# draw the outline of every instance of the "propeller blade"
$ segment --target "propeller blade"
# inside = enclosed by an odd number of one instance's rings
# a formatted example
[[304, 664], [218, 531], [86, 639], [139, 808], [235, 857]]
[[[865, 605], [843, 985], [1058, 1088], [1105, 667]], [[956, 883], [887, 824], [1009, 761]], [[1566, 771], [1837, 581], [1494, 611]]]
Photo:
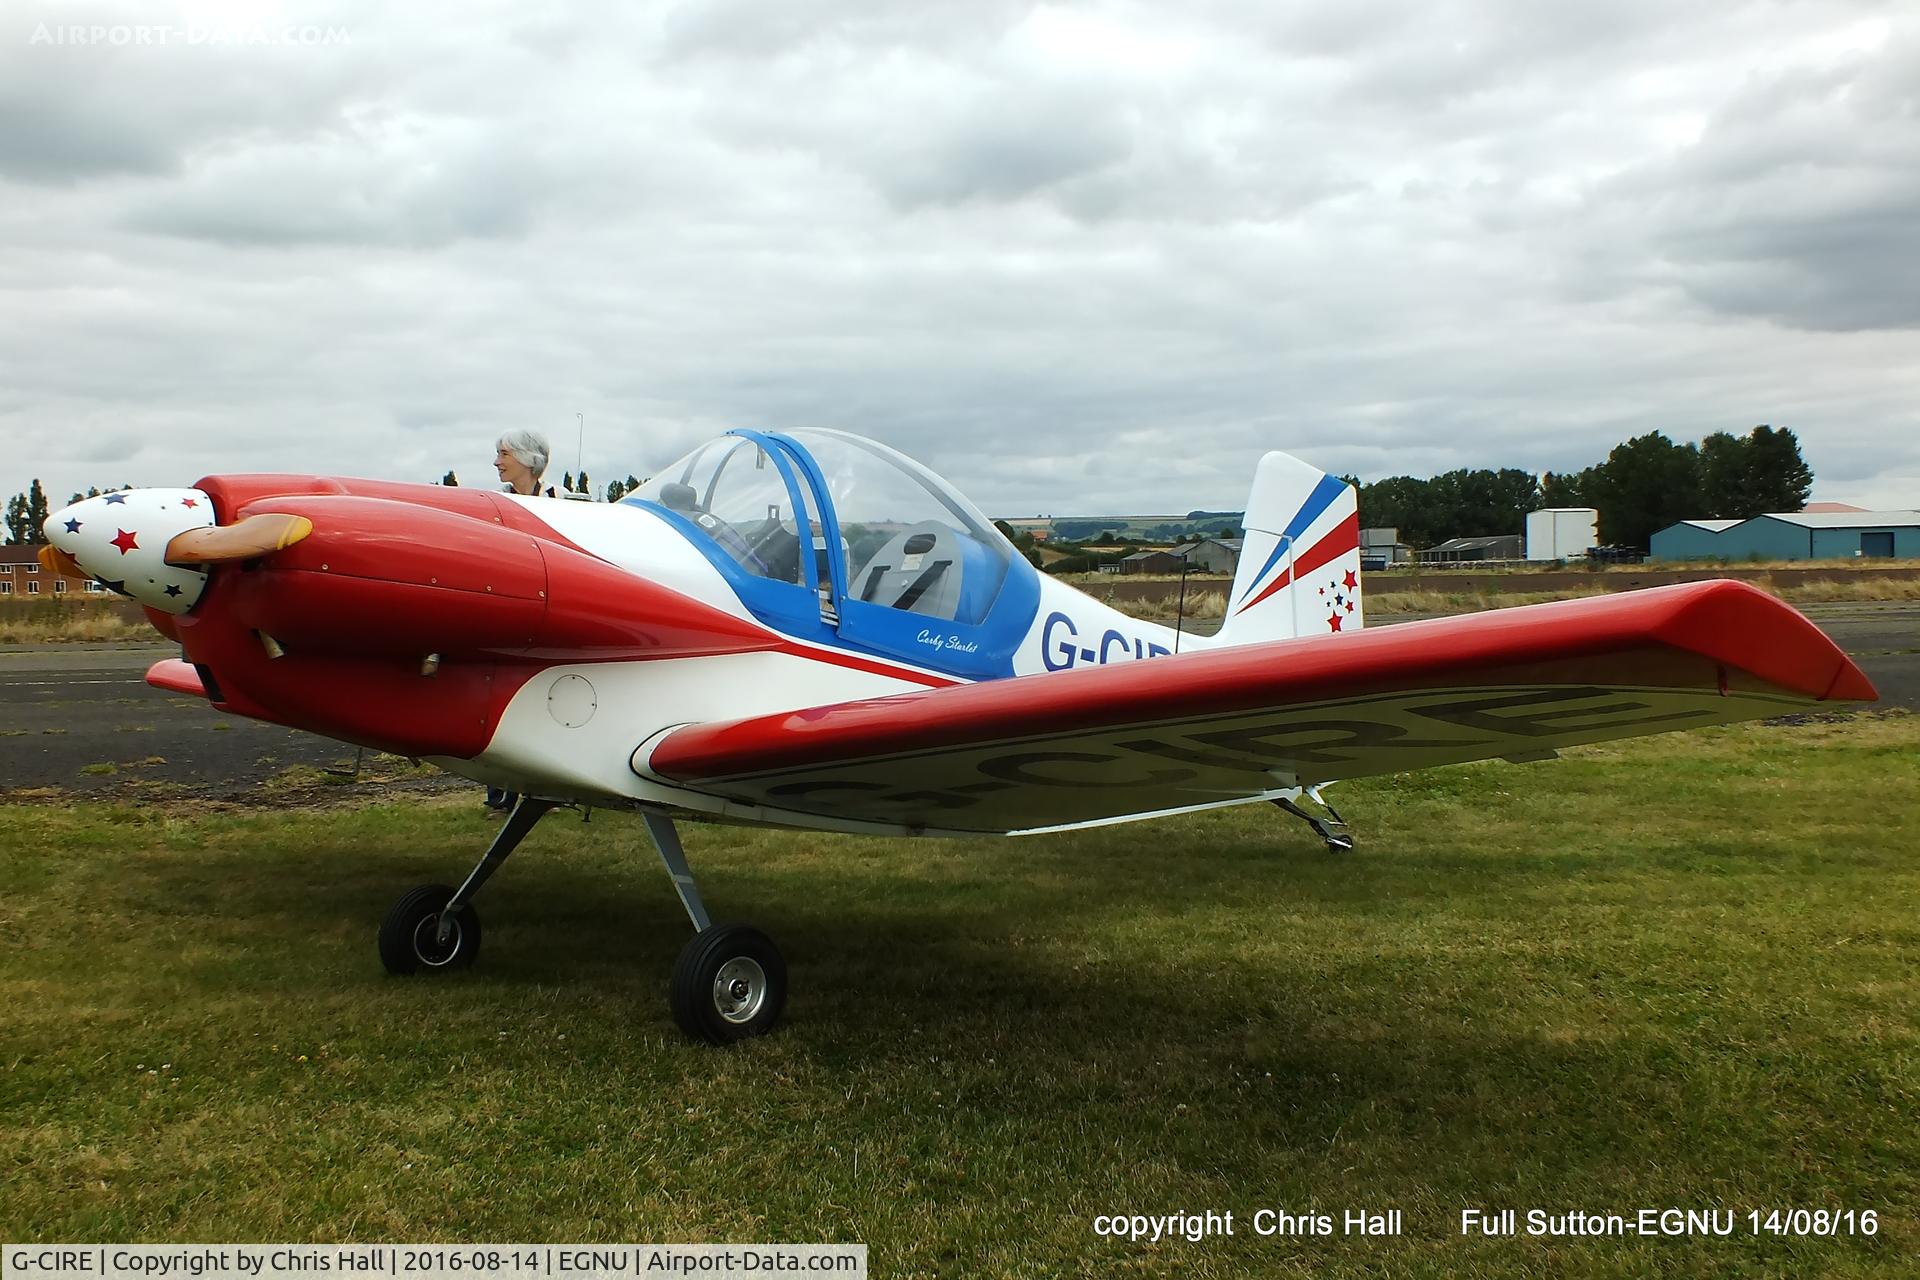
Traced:
[[92, 577], [71, 555], [51, 545], [42, 545], [37, 552], [37, 559], [44, 570], [52, 574], [86, 580]]
[[168, 542], [164, 559], [169, 564], [183, 567], [253, 559], [281, 550], [306, 538], [314, 528], [307, 517], [277, 513], [252, 515], [232, 525], [191, 529], [178, 534]]

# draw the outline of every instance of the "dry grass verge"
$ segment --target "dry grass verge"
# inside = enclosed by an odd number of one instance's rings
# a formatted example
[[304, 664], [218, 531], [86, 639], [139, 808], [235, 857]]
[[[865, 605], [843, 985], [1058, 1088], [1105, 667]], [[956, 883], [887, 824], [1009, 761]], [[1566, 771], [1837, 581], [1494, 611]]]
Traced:
[[87, 601], [49, 600], [30, 604], [0, 607], [0, 643], [105, 643], [159, 639], [159, 633], [141, 617], [131, 615], [116, 602], [103, 600]]

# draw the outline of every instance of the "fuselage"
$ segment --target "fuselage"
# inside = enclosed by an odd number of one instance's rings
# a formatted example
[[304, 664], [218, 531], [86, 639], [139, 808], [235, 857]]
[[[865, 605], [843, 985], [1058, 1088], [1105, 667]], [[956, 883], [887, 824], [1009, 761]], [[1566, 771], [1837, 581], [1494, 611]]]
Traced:
[[673, 658], [555, 663], [540, 666], [504, 707], [487, 748], [470, 759], [435, 757], [448, 770], [503, 786], [590, 799], [670, 806], [733, 820], [819, 825], [819, 818], [757, 809], [750, 812], [675, 786], [644, 770], [645, 747], [680, 725], [807, 708], [975, 681], [1038, 675], [1080, 666], [1130, 662], [1210, 646], [1214, 641], [1130, 616], [1019, 561], [1011, 571], [1031, 575], [1023, 618], [983, 628], [909, 613], [884, 635], [842, 638], [829, 606], [826, 619], [800, 635], [762, 619], [703, 548], [646, 504], [561, 503], [550, 499], [511, 499], [570, 543], [656, 586], [765, 630], [771, 645], [761, 650]]
[[[619, 504], [591, 503], [381, 481], [278, 475], [211, 476], [189, 490], [137, 490], [85, 500], [47, 522], [57, 546], [86, 572], [146, 604], [154, 624], [180, 643], [193, 680], [219, 709], [435, 762], [470, 778], [550, 798], [677, 809], [735, 821], [821, 825], [820, 818], [729, 804], [673, 785], [646, 769], [646, 746], [676, 727], [967, 683], [1142, 661], [1216, 643], [1130, 616], [1033, 568], [987, 521], [928, 473], [865, 441], [861, 465], [879, 459], [925, 490], [918, 521], [909, 496], [859, 511], [873, 481], [841, 491], [802, 472], [841, 440], [824, 432], [821, 441], [782, 460], [778, 443], [748, 436], [726, 447], [756, 449], [763, 477], [780, 460], [787, 502], [749, 495], [765, 519], [730, 523], [724, 461], [690, 503], [669, 481]], [[175, 540], [264, 516], [311, 525], [296, 543], [236, 563], [182, 564], [168, 557]]]

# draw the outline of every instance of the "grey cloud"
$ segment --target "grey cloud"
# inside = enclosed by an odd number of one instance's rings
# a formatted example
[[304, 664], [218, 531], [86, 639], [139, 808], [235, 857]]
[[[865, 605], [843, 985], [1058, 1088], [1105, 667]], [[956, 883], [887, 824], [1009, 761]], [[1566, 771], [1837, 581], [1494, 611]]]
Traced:
[[[781, 68], [764, 97], [717, 101], [706, 112], [710, 125], [735, 145], [757, 150], [776, 147], [806, 152], [829, 169], [852, 174], [901, 211], [929, 206], [1016, 201], [1117, 164], [1128, 155], [1133, 139], [1124, 99], [1106, 85], [1032, 66], [1003, 52], [964, 69], [933, 64], [917, 75], [913, 67], [888, 61], [843, 78], [818, 65]], [[804, 113], [785, 109], [788, 98], [817, 94]]]
[[160, 174], [177, 167], [178, 157], [174, 144], [164, 135], [128, 122], [122, 115], [93, 102], [47, 102], [22, 83], [0, 81], [0, 175], [30, 183], [65, 183], [99, 175], [118, 173]]
[[1631, 170], [1600, 193], [1614, 225], [1637, 225], [1659, 264], [1643, 269], [1645, 278], [1668, 280], [1705, 306], [1721, 313], [1759, 316], [1802, 329], [1920, 328], [1920, 122], [1910, 88], [1920, 74], [1920, 33], [1912, 32], [1850, 66], [1752, 78], [1710, 119], [1698, 143], [1670, 160]]
[[789, 0], [771, 5], [761, 0], [691, 0], [669, 9], [662, 23], [661, 59], [669, 61], [686, 57], [715, 56], [745, 59], [787, 56], [823, 47], [868, 52], [890, 48], [932, 49], [950, 57], [957, 49], [989, 43], [1036, 6], [1039, 0], [913, 0], [877, 5], [867, 0]]
[[[333, 126], [345, 105], [383, 74], [376, 60], [357, 60], [341, 49], [251, 49], [176, 43], [164, 46], [33, 43], [34, 20], [15, 16], [0, 26], [0, 177], [35, 184], [66, 184], [120, 175], [167, 177], [181, 172], [190, 156], [238, 140], [300, 137]], [[80, 26], [164, 22], [167, 13], [94, 5], [34, 10]]]
[[901, 208], [974, 200], [1013, 200], [1105, 168], [1125, 158], [1129, 147], [1128, 133], [1119, 120], [1073, 101], [1036, 95], [1020, 100], [982, 102], [976, 114], [933, 128], [925, 137], [898, 139], [884, 163], [873, 166], [872, 177]]
[[[351, 49], [115, 61], [90, 49], [70, 77], [43, 59], [17, 101], [39, 118], [97, 125], [38, 135], [0, 202], [0, 338], [0, 432], [32, 439], [32, 463], [54, 489], [267, 467], [484, 480], [493, 436], [529, 424], [570, 445], [574, 410], [587, 414], [586, 464], [596, 476], [645, 474], [715, 429], [819, 424], [871, 433], [929, 461], [994, 512], [1238, 505], [1252, 457], [1275, 446], [1366, 476], [1474, 465], [1584, 466], [1628, 434], [1794, 425], [1819, 473], [1876, 502], [1919, 502], [1880, 477], [1919, 476], [1920, 348], [1901, 322], [1912, 252], [1911, 46], [1901, 32], [1873, 57], [1813, 56], [1801, 44], [1874, 10], [1836, 0], [1740, 7], [1490, 4], [1076, 6], [827, 0], [618, 12], [561, 5], [535, 16], [442, 18], [350, 0]], [[96, 158], [110, 125], [141, 146]]]
[[243, 151], [206, 162], [173, 189], [135, 204], [124, 217], [125, 225], [134, 230], [246, 246], [321, 244], [432, 247], [460, 239], [517, 237], [528, 231], [545, 186], [534, 154], [468, 143], [414, 140], [395, 147], [326, 144]]

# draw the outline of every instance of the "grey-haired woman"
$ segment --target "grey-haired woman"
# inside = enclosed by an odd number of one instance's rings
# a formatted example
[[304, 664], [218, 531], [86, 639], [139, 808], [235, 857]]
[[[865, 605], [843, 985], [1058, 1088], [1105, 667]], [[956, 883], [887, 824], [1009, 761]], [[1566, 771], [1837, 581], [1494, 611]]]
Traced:
[[496, 470], [508, 491], [525, 496], [536, 496], [541, 490], [540, 481], [550, 457], [550, 447], [545, 435], [526, 429], [517, 429], [504, 434], [498, 439], [495, 463]]

